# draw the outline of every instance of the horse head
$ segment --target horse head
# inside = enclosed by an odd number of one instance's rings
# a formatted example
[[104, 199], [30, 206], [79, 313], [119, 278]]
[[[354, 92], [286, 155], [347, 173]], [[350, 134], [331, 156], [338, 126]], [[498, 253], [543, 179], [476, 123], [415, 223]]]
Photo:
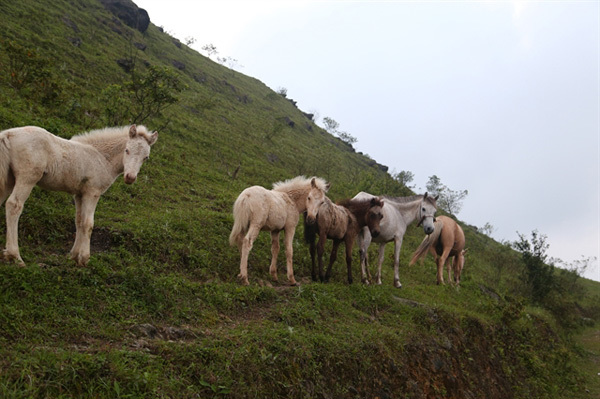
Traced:
[[423, 197], [419, 206], [419, 221], [417, 226], [423, 225], [423, 227], [425, 234], [430, 235], [434, 230], [434, 222], [436, 221], [435, 214], [437, 207], [436, 202], [439, 196], [434, 197], [428, 196], [428, 193], [426, 192]]
[[137, 175], [143, 163], [149, 158], [150, 148], [157, 140], [158, 136], [158, 132], [149, 133], [144, 126], [136, 126], [134, 123], [129, 130], [129, 137], [125, 147], [123, 158], [124, 174], [124, 179], [125, 183], [130, 184], [134, 183], [137, 178]]
[[307, 218], [306, 219], [309, 224], [313, 224], [315, 223], [319, 208], [326, 200], [326, 192], [330, 189], [330, 184], [328, 184], [324, 187], [319, 186], [316, 181], [314, 177], [311, 180], [311, 185], [310, 190], [307, 196], [306, 205]]
[[366, 217], [366, 223], [368, 227], [372, 237], [377, 237], [380, 233], [380, 223], [383, 217], [382, 208], [384, 205], [384, 201], [377, 197], [373, 197], [370, 201], [368, 211]]

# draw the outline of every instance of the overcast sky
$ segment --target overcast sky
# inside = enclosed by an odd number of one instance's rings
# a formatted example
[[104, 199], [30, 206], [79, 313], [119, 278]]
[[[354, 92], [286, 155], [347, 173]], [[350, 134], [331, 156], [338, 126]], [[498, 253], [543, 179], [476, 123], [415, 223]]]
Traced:
[[[600, 224], [599, 59], [599, 1], [472, 1], [440, 2], [375, 1], [133, 0], [149, 13], [151, 21], [182, 41], [193, 37], [192, 47], [203, 53], [202, 46], [213, 43], [221, 57], [235, 59], [234, 68], [276, 90], [284, 88], [302, 111], [315, 113], [319, 118], [329, 117], [340, 123], [339, 129], [357, 138], [355, 148], [390, 168], [390, 172], [412, 171], [417, 192], [424, 192], [429, 176], [436, 175], [452, 190], [469, 190], [458, 218], [479, 228], [489, 222], [495, 229], [492, 235], [496, 240], [518, 240], [517, 232], [528, 235], [535, 229], [548, 237], [549, 255], [569, 262], [590, 257], [599, 257]], [[600, 281], [598, 262], [584, 275]]]

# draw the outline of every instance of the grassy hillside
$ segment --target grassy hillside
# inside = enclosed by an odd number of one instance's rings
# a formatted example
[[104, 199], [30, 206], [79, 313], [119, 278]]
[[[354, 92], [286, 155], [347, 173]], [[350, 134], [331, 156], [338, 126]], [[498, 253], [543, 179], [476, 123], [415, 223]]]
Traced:
[[[34, 189], [20, 220], [20, 247], [26, 268], [0, 262], [0, 397], [318, 397], [585, 397], [600, 390], [597, 375], [598, 348], [588, 345], [600, 314], [599, 283], [577, 280], [569, 293], [555, 294], [545, 306], [534, 306], [527, 298], [520, 255], [464, 224], [469, 250], [461, 287], [436, 286], [433, 260], [408, 269], [408, 259], [424, 233], [412, 225], [405, 238], [401, 259], [402, 290], [392, 288], [391, 247], [384, 266], [384, 286], [347, 285], [340, 255], [331, 284], [310, 283], [310, 260], [299, 225], [294, 242], [295, 274], [302, 284], [297, 288], [269, 282], [270, 244], [268, 234], [262, 234], [250, 255], [250, 288], [238, 285], [239, 253], [228, 245], [233, 201], [244, 188], [256, 184], [265, 186], [300, 174], [321, 176], [333, 184], [329, 194], [334, 201], [363, 191], [408, 196], [410, 191], [393, 180], [377, 163], [323, 131], [290, 101], [255, 79], [226, 68], [193, 51], [152, 24], [143, 33], [127, 25], [97, 1], [41, 1], [0, 2], [0, 129], [35, 124], [63, 137], [115, 123], [115, 117], [107, 113], [112, 85], [123, 85], [132, 79], [131, 66], [141, 75], [155, 67], [165, 68], [185, 86], [177, 103], [142, 123], [160, 129], [159, 138], [135, 185], [126, 186], [120, 178], [99, 201], [92, 241], [92, 258], [87, 268], [77, 268], [66, 258], [74, 237], [74, 205], [69, 195]], [[280, 281], [285, 282], [285, 261], [280, 255]], [[354, 272], [358, 277], [358, 259], [355, 255]]]

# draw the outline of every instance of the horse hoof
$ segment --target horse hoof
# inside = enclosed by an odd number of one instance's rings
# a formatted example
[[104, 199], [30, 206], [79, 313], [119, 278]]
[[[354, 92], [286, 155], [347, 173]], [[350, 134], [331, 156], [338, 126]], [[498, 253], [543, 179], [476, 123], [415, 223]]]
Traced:
[[238, 275], [238, 279], [242, 285], [247, 286], [249, 285], [249, 282], [247, 276]]
[[394, 284], [395, 288], [402, 288], [402, 284], [398, 281], [395, 281]]
[[362, 279], [362, 283], [365, 285], [367, 285], [367, 286], [371, 284], [369, 280], [367, 279]]
[[6, 249], [5, 248], [2, 252], [2, 260], [3, 260], [8, 263], [14, 263], [19, 267], [24, 267], [26, 266], [24, 262], [20, 256], [18, 255], [16, 256], [8, 253]]
[[76, 266], [81, 267], [86, 267], [89, 260], [89, 256], [87, 259], [81, 256], [72, 256], [71, 259], [75, 262]]

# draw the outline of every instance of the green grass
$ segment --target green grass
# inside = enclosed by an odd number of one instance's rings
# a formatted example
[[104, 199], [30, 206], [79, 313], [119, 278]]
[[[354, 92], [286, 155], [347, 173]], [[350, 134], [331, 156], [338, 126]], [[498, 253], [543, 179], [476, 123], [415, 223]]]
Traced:
[[[600, 310], [599, 283], [581, 279], [568, 292], [557, 292], [544, 308], [528, 303], [520, 255], [462, 223], [469, 249], [461, 287], [435, 285], [435, 267], [431, 257], [411, 268], [406, 265], [423, 236], [422, 228], [409, 227], [400, 257], [402, 290], [392, 288], [392, 245], [386, 249], [382, 286], [347, 285], [342, 255], [334, 266], [330, 285], [310, 282], [310, 257], [299, 225], [294, 240], [294, 268], [300, 287], [287, 287], [282, 253], [279, 260], [279, 284], [269, 277], [270, 235], [261, 233], [249, 258], [250, 287], [238, 285], [239, 255], [228, 243], [234, 198], [245, 188], [256, 184], [265, 186], [300, 174], [324, 176], [332, 185], [329, 195], [334, 200], [355, 195], [359, 191], [405, 196], [412, 193], [379, 168], [315, 125], [289, 101], [257, 80], [226, 68], [175, 42], [153, 24], [144, 35], [122, 24], [94, 0], [39, 2], [25, 0], [0, 4], [3, 33], [0, 43], [0, 127], [39, 125], [63, 137], [106, 125], [100, 93], [108, 85], [129, 79], [116, 60], [133, 57], [142, 70], [145, 64], [170, 67], [188, 87], [164, 114], [143, 122], [150, 128], [161, 128], [150, 158], [131, 187], [119, 179], [99, 200], [92, 239], [92, 257], [87, 268], [78, 268], [66, 257], [74, 239], [74, 205], [69, 195], [35, 189], [25, 205], [19, 231], [24, 268], [0, 262], [0, 397], [180, 398], [215, 397], [361, 398], [366, 397], [581, 397], [598, 392], [596, 334]], [[18, 45], [45, 61], [31, 70], [44, 78], [15, 89], [8, 50]], [[352, 268], [355, 281], [361, 281], [356, 249]], [[374, 265], [377, 248], [371, 247], [370, 258]], [[186, 65], [182, 71], [174, 67], [173, 60]], [[139, 51], [134, 43], [147, 45]]]

